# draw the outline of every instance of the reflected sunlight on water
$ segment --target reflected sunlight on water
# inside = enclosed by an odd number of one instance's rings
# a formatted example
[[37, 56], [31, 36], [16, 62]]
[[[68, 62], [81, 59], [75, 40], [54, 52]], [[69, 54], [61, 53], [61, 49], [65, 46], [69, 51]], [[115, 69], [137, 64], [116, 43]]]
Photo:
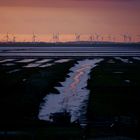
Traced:
[[68, 75], [70, 76], [63, 82], [61, 82], [62, 87], [55, 87], [59, 92], [61, 94], [51, 94], [51, 93], [44, 98], [44, 101], [40, 106], [39, 116], [38, 116], [40, 120], [52, 121], [52, 119], [50, 119], [51, 114], [61, 112], [66, 112], [70, 113], [71, 117], [71, 120], [69, 121], [73, 122], [77, 121], [81, 124], [79, 125], [86, 125], [87, 121], [86, 119], [86, 115], [87, 105], [89, 97], [89, 91], [90, 90], [86, 89], [87, 84], [87, 80], [89, 79], [88, 73], [89, 74], [91, 69], [95, 67], [97, 63], [101, 62], [104, 59], [93, 59], [91, 60], [88, 59], [79, 61], [78, 62], [75, 66], [70, 69], [71, 72]]

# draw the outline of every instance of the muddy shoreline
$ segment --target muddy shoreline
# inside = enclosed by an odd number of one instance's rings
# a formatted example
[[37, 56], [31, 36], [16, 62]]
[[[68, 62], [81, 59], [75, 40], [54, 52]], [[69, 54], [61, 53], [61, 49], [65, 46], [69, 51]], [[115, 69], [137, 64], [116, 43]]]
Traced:
[[[139, 93], [140, 79], [139, 73], [140, 69], [140, 61], [132, 58], [132, 57], [122, 59], [128, 59], [128, 63], [124, 63], [123, 61], [110, 57], [108, 57], [96, 67], [92, 69], [88, 83], [87, 87], [90, 91], [90, 98], [88, 106], [88, 111], [87, 115], [88, 119], [88, 125], [85, 130], [81, 129], [78, 124], [61, 124], [63, 123], [53, 125], [47, 122], [38, 120], [39, 105], [43, 98], [48, 93], [60, 94], [54, 87], [57, 86], [62, 86], [59, 81], [65, 81], [70, 68], [75, 64], [77, 60], [73, 60], [69, 62], [56, 64], [53, 66], [45, 68], [27, 68], [23, 70], [17, 71], [11, 74], [7, 74], [7, 71], [11, 71], [13, 68], [18, 69], [23, 67], [24, 63], [16, 63], [15, 65], [7, 66], [0, 64], [0, 86], [1, 84], [0, 105], [1, 114], [0, 117], [0, 138], [12, 137], [10, 132], [16, 132], [20, 131], [22, 132], [20, 136], [17, 134], [13, 135], [13, 137], [18, 139], [18, 137], [25, 136], [23, 139], [27, 138], [31, 139], [32, 134], [33, 136], [39, 139], [39, 137], [43, 139], [48, 138], [52, 139], [58, 137], [62, 138], [66, 136], [66, 138], [70, 136], [76, 139], [82, 139], [81, 136], [87, 136], [87, 138], [113, 137], [122, 136], [131, 138], [136, 140], [137, 134], [137, 127], [139, 120], [139, 112], [138, 108], [140, 99]], [[64, 136], [63, 130], [66, 135]], [[25, 135], [22, 133], [28, 133]], [[56, 135], [56, 130], [58, 132]]]

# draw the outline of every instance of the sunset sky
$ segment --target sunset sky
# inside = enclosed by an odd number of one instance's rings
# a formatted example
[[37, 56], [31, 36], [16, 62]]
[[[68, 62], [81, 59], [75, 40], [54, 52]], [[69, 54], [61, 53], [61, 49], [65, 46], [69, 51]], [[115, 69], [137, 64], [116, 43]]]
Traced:
[[77, 33], [84, 34], [92, 34], [97, 33], [101, 34], [105, 36], [112, 35], [129, 34], [133, 36], [140, 34], [140, 0], [0, 0], [0, 40], [4, 40], [4, 34], [8, 33], [13, 34], [18, 36], [17, 39], [29, 39], [32, 33], [35, 32], [40, 40], [44, 40], [46, 34], [58, 33], [63, 34], [68, 34], [64, 37], [66, 41], [67, 36], [69, 39], [69, 34]]

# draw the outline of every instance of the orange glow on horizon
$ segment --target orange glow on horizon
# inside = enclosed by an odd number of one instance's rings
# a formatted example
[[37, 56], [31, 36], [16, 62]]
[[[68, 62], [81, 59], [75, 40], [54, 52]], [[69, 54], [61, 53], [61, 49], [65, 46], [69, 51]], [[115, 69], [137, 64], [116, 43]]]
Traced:
[[[82, 34], [80, 35], [80, 39], [79, 41], [105, 41], [119, 42], [123, 42], [124, 40], [124, 39], [123, 35], [119, 34], [117, 35], [99, 34], [99, 36], [98, 40], [97, 39], [96, 35], [94, 34]], [[33, 34], [8, 34], [9, 40], [8, 38], [9, 42], [13, 42], [15, 39], [15, 42], [32, 42], [33, 40]], [[53, 38], [53, 34], [35, 34], [36, 38], [35, 39], [36, 42], [55, 42], [55, 40]], [[57, 42], [63, 42], [76, 41], [76, 37], [75, 34], [59, 34], [59, 41]], [[132, 42], [140, 42], [140, 36], [134, 35], [132, 35], [131, 43]], [[7, 37], [6, 39], [7, 34], [0, 34], [0, 42], [7, 42]], [[91, 35], [93, 38], [93, 40], [90, 39]], [[130, 41], [128, 40], [127, 40], [128, 42]]]
[[[140, 31], [139, 27], [140, 23], [139, 17], [140, 9], [140, 1], [138, 0], [129, 1], [123, 0], [105, 0], [107, 1], [99, 0], [88, 0], [90, 1], [82, 0], [61, 0], [57, 1], [55, 0], [49, 1], [40, 0], [29, 1], [25, 0], [25, 1], [14, 0], [10, 2], [6, 0], [2, 2], [0, 0], [0, 40], [3, 41], [5, 40], [5, 36], [7, 32], [10, 34], [15, 34], [17, 41], [31, 41], [33, 31], [37, 34], [37, 41], [52, 41], [52, 33], [60, 33], [60, 41], [65, 41], [74, 40], [75, 38], [73, 34], [76, 33], [82, 34], [82, 40], [89, 40], [89, 34], [93, 34], [98, 33], [103, 37], [103, 40], [108, 40], [109, 35], [115, 36], [118, 41], [122, 39], [121, 34], [128, 34], [132, 36], [136, 40], [140, 40], [135, 35], [140, 35]], [[12, 39], [12, 35], [10, 35], [11, 41]]]

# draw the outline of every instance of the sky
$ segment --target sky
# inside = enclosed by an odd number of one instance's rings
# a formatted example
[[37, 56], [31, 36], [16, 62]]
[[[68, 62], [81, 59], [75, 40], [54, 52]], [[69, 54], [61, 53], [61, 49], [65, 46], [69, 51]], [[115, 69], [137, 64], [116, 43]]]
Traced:
[[7, 32], [12, 35], [17, 35], [19, 40], [24, 39], [29, 39], [33, 32], [38, 35], [38, 39], [45, 40], [47, 34], [50, 41], [51, 39], [50, 35], [54, 33], [58, 33], [62, 34], [62, 38], [65, 40], [70, 37], [70, 34], [78, 33], [83, 35], [89, 34], [93, 34], [97, 33], [107, 38], [108, 34], [109, 35], [119, 36], [123, 34], [129, 34], [135, 36], [140, 34], [140, 20], [139, 16], [140, 12], [140, 0], [23, 0], [0, 0], [0, 39], [3, 40], [5, 39], [4, 36]]

